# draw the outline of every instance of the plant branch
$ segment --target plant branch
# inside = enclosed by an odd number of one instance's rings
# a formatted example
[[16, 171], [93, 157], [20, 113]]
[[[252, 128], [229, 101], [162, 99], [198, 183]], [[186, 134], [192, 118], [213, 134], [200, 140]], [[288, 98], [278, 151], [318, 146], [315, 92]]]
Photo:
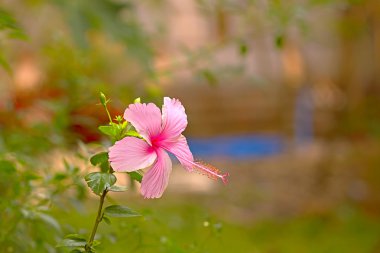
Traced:
[[100, 200], [98, 208], [97, 216], [92, 230], [91, 235], [85, 247], [86, 252], [92, 252], [91, 249], [93, 243], [97, 230], [99, 224], [102, 220], [103, 216], [103, 211], [102, 213], [104, 201], [107, 193], [108, 191], [106, 190], [108, 189], [104, 190], [100, 198]]

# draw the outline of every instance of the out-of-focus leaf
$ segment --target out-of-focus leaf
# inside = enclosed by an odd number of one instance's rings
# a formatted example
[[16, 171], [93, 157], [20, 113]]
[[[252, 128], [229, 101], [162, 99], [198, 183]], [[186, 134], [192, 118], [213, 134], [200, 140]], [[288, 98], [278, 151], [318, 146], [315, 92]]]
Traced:
[[0, 168], [1, 172], [4, 172], [8, 174], [12, 174], [16, 172], [16, 169], [13, 163], [9, 161], [5, 160], [0, 160]]
[[58, 231], [61, 231], [61, 229], [60, 225], [57, 220], [56, 220], [51, 216], [44, 213], [36, 212], [35, 215], [36, 217], [44, 222], [53, 228]]
[[[17, 175], [17, 170], [14, 164], [10, 161], [4, 160], [0, 160], [0, 194], [1, 198], [9, 198], [9, 200], [13, 199], [13, 198], [17, 197], [20, 192], [21, 188], [21, 184], [25, 181], [20, 180], [18, 173]], [[1, 205], [1, 200], [0, 202], [0, 207]]]
[[104, 211], [105, 214], [111, 217], [121, 217], [125, 218], [130, 217], [134, 217], [141, 216], [140, 214], [132, 210], [128, 207], [119, 205], [113, 205], [106, 207]]
[[0, 31], [2, 30], [6, 32], [8, 38], [12, 38], [24, 40], [28, 38], [27, 37], [23, 30], [20, 27], [18, 23], [11, 13], [1, 8], [0, 9]]
[[200, 73], [203, 78], [207, 81], [210, 86], [214, 86], [218, 84], [218, 80], [214, 73], [209, 70], [205, 69], [200, 72]]
[[240, 55], [245, 56], [248, 52], [248, 47], [246, 43], [240, 43], [239, 46], [239, 51]]
[[84, 247], [86, 244], [86, 240], [82, 238], [68, 238], [64, 239], [55, 246], [57, 247]]
[[284, 35], [280, 34], [276, 36], [275, 39], [275, 44], [277, 48], [282, 49], [284, 45], [285, 40]]
[[78, 234], [69, 234], [65, 236], [65, 239], [82, 240], [84, 240], [86, 239], [82, 236]]
[[12, 70], [9, 64], [0, 51], [0, 64], [9, 74], [12, 73]]
[[131, 15], [133, 15], [133, 5], [129, 2], [123, 2], [123, 3], [110, 0], [95, 1], [89, 0], [84, 0], [80, 1], [59, 1], [60, 7], [66, 14], [75, 42], [80, 46], [87, 49], [89, 45], [89, 41], [87, 37], [88, 31], [95, 30], [101, 30], [115, 40], [123, 43], [126, 47], [126, 52], [140, 62], [142, 66], [149, 70], [151, 70], [153, 52], [148, 43], [148, 38], [141, 28], [142, 26], [134, 18], [123, 19], [121, 13], [125, 11], [131, 11]]
[[116, 181], [116, 177], [112, 174], [108, 173], [97, 172], [93, 172], [86, 175], [85, 179], [87, 183], [87, 184], [92, 190], [95, 194], [100, 195], [104, 192], [103, 191], [112, 186]]
[[61, 181], [67, 178], [68, 176], [67, 174], [58, 172], [59, 173], [55, 173], [53, 179], [53, 180], [57, 181]]

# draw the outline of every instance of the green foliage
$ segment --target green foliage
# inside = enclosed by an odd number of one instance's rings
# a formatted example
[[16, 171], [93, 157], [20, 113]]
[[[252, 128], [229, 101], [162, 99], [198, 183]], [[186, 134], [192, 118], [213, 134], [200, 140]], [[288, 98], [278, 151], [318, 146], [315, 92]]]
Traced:
[[123, 192], [127, 191], [128, 188], [125, 186], [112, 185], [112, 186], [108, 188], [109, 191], [116, 192]]
[[[111, 226], [103, 226], [98, 236], [102, 239], [102, 246], [98, 251], [110, 253], [135, 252], [155, 253], [160, 252], [166, 253], [179, 252], [194, 253], [207, 252], [211, 253], [218, 252], [222, 253], [235, 252], [276, 252], [287, 253], [302, 252], [319, 253], [326, 252], [369, 253], [376, 252], [376, 245], [380, 237], [380, 221], [377, 217], [362, 211], [340, 206], [328, 212], [299, 215], [293, 217], [261, 218], [253, 221], [242, 218], [242, 222], [237, 222], [233, 215], [225, 217], [226, 213], [215, 212], [207, 203], [208, 199], [201, 204], [194, 198], [176, 199], [167, 201], [162, 205], [153, 202], [137, 201], [144, 216], [144, 219], [118, 219], [113, 221]], [[70, 216], [60, 216], [61, 222], [73, 224], [79, 228], [91, 225], [92, 221], [84, 218], [89, 214], [74, 213]], [[94, 215], [95, 205], [88, 205], [89, 210], [93, 210], [90, 215]], [[130, 198], [123, 198], [122, 201], [126, 201]]]
[[[4, 36], [5, 34], [5, 38], [10, 39], [26, 40], [28, 38], [27, 37], [23, 30], [18, 23], [11, 13], [7, 11], [0, 6], [0, 36]], [[6, 53], [3, 50], [3, 46], [1, 46], [0, 53], [0, 64], [3, 68], [9, 72], [11, 72], [11, 68], [4, 54]]]
[[115, 184], [116, 180], [116, 178], [113, 174], [101, 172], [93, 172], [86, 175], [85, 179], [89, 188], [91, 188], [91, 189], [95, 194], [100, 195], [106, 190], [110, 187]]
[[111, 225], [111, 221], [107, 216], [103, 215], [102, 218], [102, 222], [103, 220], [106, 224]]
[[117, 134], [116, 131], [115, 127], [111, 126], [99, 126], [98, 129], [104, 134], [110, 136], [115, 136]]
[[246, 56], [249, 50], [249, 48], [247, 44], [245, 43], [239, 43], [239, 54], [242, 56]]
[[0, 31], [6, 34], [7, 37], [10, 38], [22, 39], [24, 40], [28, 38], [16, 20], [11, 13], [7, 11], [2, 8], [0, 8]]
[[110, 168], [109, 162], [108, 159], [108, 152], [101, 152], [94, 155], [90, 158], [90, 161], [93, 166], [98, 166], [101, 168], [101, 172], [108, 172]]
[[100, 126], [98, 127], [99, 131], [106, 135], [110, 137], [113, 142], [123, 139], [125, 137], [130, 136], [139, 138], [143, 138], [135, 131], [130, 129], [127, 121], [125, 121], [121, 123], [115, 123], [111, 122], [108, 126]]
[[[98, 1], [85, 0], [83, 1], [68, 1], [54, 0], [64, 12], [71, 30], [75, 42], [82, 48], [88, 48], [90, 43], [87, 35], [89, 31], [100, 31], [119, 42], [123, 43], [128, 54], [140, 62], [143, 67], [149, 70], [151, 69], [152, 53], [151, 49], [148, 43], [149, 39], [137, 21], [134, 6], [131, 2], [125, 3], [117, 2], [108, 0]], [[122, 13], [127, 12], [130, 17], [127, 19], [122, 19]]]
[[[50, 172], [50, 174], [43, 174], [41, 169], [37, 175], [36, 167], [40, 169], [43, 165], [34, 160], [25, 160], [20, 157], [0, 158], [0, 249], [8, 249], [14, 252], [46, 252], [52, 249], [54, 246], [56, 238], [60, 236], [62, 232], [62, 227], [55, 217], [49, 213], [49, 208], [53, 205], [57, 207], [64, 206], [66, 209], [74, 204], [74, 202], [77, 207], [79, 198], [83, 198], [83, 186], [80, 181], [79, 170], [73, 166], [68, 166], [62, 171]], [[71, 199], [63, 198], [62, 195], [67, 191], [71, 191]]]
[[275, 38], [275, 44], [277, 48], [282, 49], [284, 45], [285, 41], [284, 35], [280, 34], [281, 35], [277, 35]]
[[205, 79], [210, 86], [214, 86], [218, 84], [218, 82], [219, 82], [217, 77], [213, 72], [208, 69], [204, 69], [200, 71], [200, 73], [201, 77]]
[[[112, 205], [103, 209], [106, 196], [109, 192], [123, 192], [127, 190], [127, 187], [115, 185], [117, 179], [112, 168], [110, 167], [108, 152], [101, 152], [94, 155], [90, 158], [90, 163], [94, 166], [99, 166], [102, 172], [93, 172], [86, 175], [85, 180], [88, 186], [96, 195], [100, 196], [99, 205], [95, 224], [92, 229], [91, 234], [88, 240], [71, 235], [59, 243], [56, 247], [78, 247], [73, 250], [75, 252], [84, 252], [91, 253], [95, 252], [95, 246], [99, 244], [94, 239], [100, 222], [103, 221], [108, 224], [112, 224], [111, 223], [108, 217], [132, 217], [141, 216], [141, 215], [125, 206], [117, 205]], [[115, 117], [116, 123], [113, 122], [112, 118], [107, 105], [111, 101], [105, 97], [104, 93], [100, 93], [100, 101], [106, 112], [109, 120], [109, 126], [100, 126], [98, 129], [112, 140], [112, 144], [116, 141], [120, 140], [126, 136], [131, 136], [140, 137], [137, 132], [131, 130], [131, 126], [120, 116]], [[143, 176], [138, 172], [132, 172], [130, 175], [131, 179], [141, 182]], [[140, 102], [140, 99], [134, 101]]]
[[92, 156], [90, 159], [91, 164], [95, 166], [99, 165], [108, 161], [108, 153], [106, 152], [102, 152], [98, 153]]
[[67, 235], [66, 238], [56, 245], [56, 247], [84, 247], [86, 244], [86, 239], [79, 237], [79, 235]]
[[143, 176], [141, 171], [139, 170], [140, 171], [128, 172], [127, 173], [131, 178], [131, 179], [139, 182], [140, 183], [141, 183]]
[[136, 217], [141, 216], [140, 214], [132, 210], [128, 207], [119, 205], [112, 205], [107, 207], [106, 207], [104, 211], [104, 214], [110, 217], [127, 218], [132, 217]]

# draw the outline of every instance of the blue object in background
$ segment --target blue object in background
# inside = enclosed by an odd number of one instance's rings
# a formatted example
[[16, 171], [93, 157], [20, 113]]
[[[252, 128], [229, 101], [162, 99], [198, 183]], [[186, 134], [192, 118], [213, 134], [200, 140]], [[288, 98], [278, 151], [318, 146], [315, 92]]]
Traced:
[[202, 157], [206, 158], [215, 157], [222, 157], [236, 159], [244, 159], [261, 158], [280, 153], [283, 149], [284, 145], [284, 141], [281, 136], [273, 135], [241, 135], [239, 136], [226, 136], [206, 138], [188, 138], [188, 144], [195, 157]]

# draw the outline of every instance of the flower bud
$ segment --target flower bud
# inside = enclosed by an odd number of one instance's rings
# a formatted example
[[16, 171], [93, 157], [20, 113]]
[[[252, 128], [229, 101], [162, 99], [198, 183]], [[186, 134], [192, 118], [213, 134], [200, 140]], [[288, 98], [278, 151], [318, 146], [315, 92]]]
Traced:
[[100, 100], [102, 105], [105, 106], [107, 102], [106, 95], [105, 97], [104, 93], [100, 92]]

